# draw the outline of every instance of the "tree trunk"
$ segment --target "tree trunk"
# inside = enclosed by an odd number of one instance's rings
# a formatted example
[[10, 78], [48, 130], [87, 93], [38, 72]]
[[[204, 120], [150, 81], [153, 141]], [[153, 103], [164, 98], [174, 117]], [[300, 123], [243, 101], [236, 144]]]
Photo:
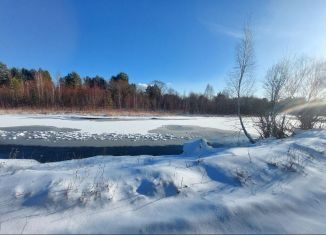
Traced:
[[241, 104], [240, 100], [241, 96], [240, 94], [241, 88], [241, 86], [243, 75], [244, 74], [242, 70], [241, 72], [240, 78], [239, 80], [237, 96], [238, 96], [237, 103], [237, 111], [240, 122], [242, 129], [244, 132], [244, 133], [249, 140], [251, 144], [255, 143], [255, 142], [251, 136], [247, 131], [244, 125], [241, 114], [241, 106], [240, 108]]
[[240, 99], [238, 96], [238, 115], [242, 129], [244, 132], [244, 133], [249, 140], [251, 144], [255, 143], [255, 142], [251, 136], [247, 131], [244, 125], [241, 114], [240, 103]]

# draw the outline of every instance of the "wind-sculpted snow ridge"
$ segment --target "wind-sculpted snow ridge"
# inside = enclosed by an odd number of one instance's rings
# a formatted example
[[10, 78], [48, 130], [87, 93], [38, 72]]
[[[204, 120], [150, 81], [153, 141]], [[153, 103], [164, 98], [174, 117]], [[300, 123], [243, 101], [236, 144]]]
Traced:
[[0, 233], [7, 233], [323, 233], [326, 229], [326, 155], [326, 130], [312, 130], [284, 140], [268, 140], [249, 147], [225, 148], [213, 149], [203, 139], [184, 145], [184, 154], [173, 156], [128, 156], [118, 157], [100, 156], [84, 159], [42, 164], [32, 160], [0, 160]]

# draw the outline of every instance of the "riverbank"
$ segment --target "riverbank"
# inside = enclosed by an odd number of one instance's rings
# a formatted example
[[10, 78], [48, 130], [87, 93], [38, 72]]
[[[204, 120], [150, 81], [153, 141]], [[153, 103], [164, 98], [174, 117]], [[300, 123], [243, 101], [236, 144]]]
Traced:
[[280, 140], [269, 140], [245, 147], [213, 149], [204, 141], [197, 141], [185, 145], [182, 154], [169, 156], [141, 156], [135, 157], [125, 156], [117, 157], [103, 156], [69, 161], [41, 164], [33, 160], [0, 159], [0, 215], [1, 233], [7, 234], [40, 233], [58, 234], [101, 233], [151, 234], [158, 233], [209, 234], [214, 233], [268, 233], [272, 234], [281, 233], [323, 233], [325, 229], [326, 206], [325, 149], [326, 131], [321, 129], [303, 132], [291, 138]]

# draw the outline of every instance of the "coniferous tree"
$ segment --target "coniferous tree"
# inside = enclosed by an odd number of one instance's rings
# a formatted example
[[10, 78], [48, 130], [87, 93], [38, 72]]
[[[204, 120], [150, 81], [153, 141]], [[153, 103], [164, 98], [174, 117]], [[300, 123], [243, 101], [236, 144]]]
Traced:
[[0, 85], [7, 84], [8, 84], [9, 80], [9, 74], [10, 76], [9, 70], [6, 65], [0, 62]]

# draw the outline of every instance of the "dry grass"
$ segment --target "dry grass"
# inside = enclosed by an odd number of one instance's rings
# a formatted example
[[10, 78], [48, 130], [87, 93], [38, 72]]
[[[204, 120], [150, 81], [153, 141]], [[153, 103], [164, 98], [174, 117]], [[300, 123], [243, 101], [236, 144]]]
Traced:
[[138, 110], [129, 110], [107, 109], [81, 109], [83, 110], [72, 108], [10, 108], [6, 109], [2, 108], [1, 110], [0, 108], [0, 114], [64, 114], [73, 114], [90, 115], [88, 114], [97, 115], [120, 116], [160, 116], [177, 115], [181, 115], [181, 113], [173, 112], [148, 111]]

